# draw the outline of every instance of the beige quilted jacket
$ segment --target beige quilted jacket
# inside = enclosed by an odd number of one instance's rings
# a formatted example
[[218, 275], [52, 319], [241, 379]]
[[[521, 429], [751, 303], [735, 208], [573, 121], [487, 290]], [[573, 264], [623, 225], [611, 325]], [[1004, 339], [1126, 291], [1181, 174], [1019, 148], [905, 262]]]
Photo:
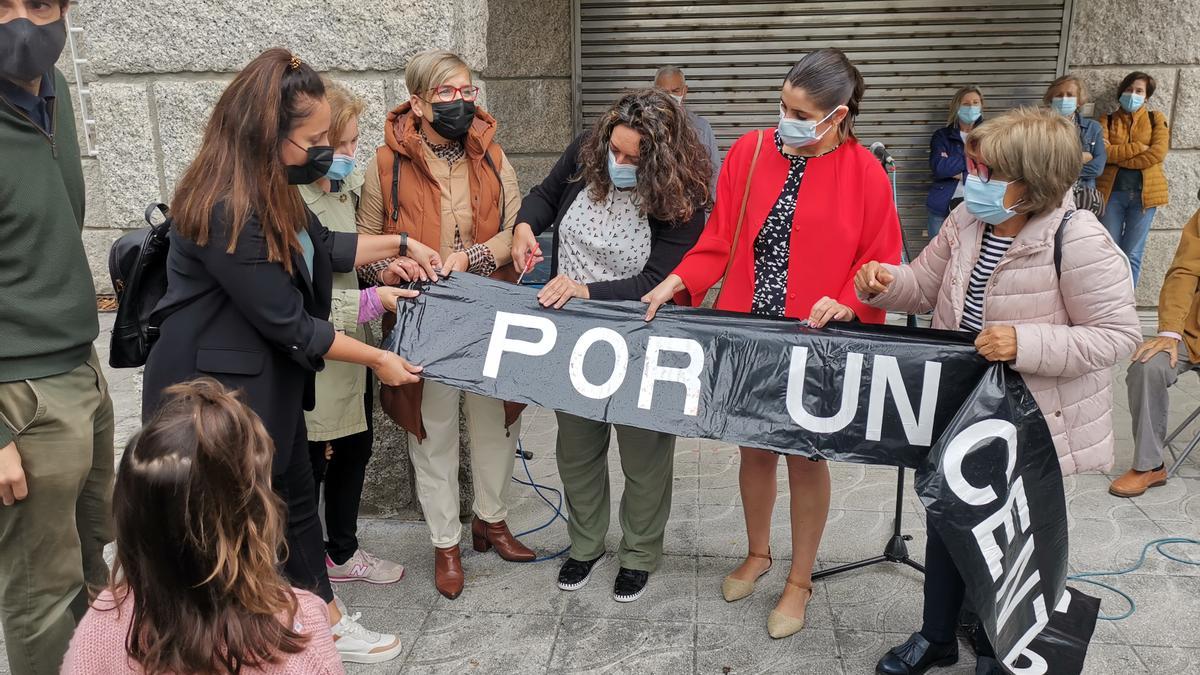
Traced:
[[[1012, 367], [1021, 374], [1045, 416], [1054, 441], [1064, 475], [1111, 468], [1114, 456], [1111, 367], [1130, 356], [1141, 338], [1128, 262], [1091, 211], [1076, 211], [1067, 222], [1062, 244], [1061, 280], [1056, 273], [1053, 260], [1054, 235], [1067, 209], [1075, 207], [1069, 193], [1058, 210], [1030, 219], [1002, 258], [988, 284], [984, 300], [984, 325], [1015, 325], [1017, 334], [1017, 357]], [[961, 205], [952, 212], [940, 232], [913, 263], [899, 267], [884, 265], [896, 275], [887, 292], [863, 300], [875, 306], [908, 313], [934, 312], [933, 328], [957, 330], [961, 321], [968, 282], [980, 249], [985, 226]]]

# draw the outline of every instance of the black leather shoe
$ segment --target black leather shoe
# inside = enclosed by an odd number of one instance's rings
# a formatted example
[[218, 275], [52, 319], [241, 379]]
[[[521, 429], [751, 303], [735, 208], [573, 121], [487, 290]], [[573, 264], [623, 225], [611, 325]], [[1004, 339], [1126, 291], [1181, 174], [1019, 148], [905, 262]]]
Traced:
[[1005, 675], [1005, 672], [998, 661], [994, 658], [988, 657], [978, 657], [975, 672], [976, 675]]
[[956, 641], [948, 643], [931, 643], [918, 632], [913, 634], [905, 643], [893, 648], [877, 663], [876, 670], [877, 675], [920, 675], [935, 667], [952, 665], [958, 661], [958, 646]]

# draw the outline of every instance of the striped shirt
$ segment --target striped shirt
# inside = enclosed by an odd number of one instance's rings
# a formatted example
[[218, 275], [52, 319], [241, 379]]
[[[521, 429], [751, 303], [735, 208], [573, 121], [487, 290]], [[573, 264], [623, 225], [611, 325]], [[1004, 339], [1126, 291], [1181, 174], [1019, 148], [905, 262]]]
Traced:
[[1011, 246], [1016, 237], [1001, 237], [993, 234], [993, 227], [989, 225], [985, 231], [979, 256], [970, 276], [960, 327], [963, 331], [980, 331], [983, 327], [983, 309], [986, 287], [998, 263]]

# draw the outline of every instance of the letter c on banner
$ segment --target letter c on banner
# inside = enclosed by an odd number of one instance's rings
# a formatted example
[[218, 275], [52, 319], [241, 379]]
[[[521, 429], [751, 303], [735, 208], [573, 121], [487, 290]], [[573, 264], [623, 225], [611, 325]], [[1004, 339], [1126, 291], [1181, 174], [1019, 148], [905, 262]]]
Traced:
[[1016, 427], [1010, 422], [998, 419], [991, 419], [979, 422], [962, 431], [950, 441], [943, 457], [943, 471], [948, 484], [956, 495], [966, 503], [976, 506], [982, 506], [995, 501], [998, 497], [991, 486], [979, 487], [970, 484], [962, 475], [962, 463], [975, 446], [986, 439], [995, 438], [1004, 440], [1007, 454], [1005, 475], [1007, 480], [1011, 482], [1016, 460]]
[[[503, 353], [507, 352], [533, 356], [543, 356], [550, 352], [557, 340], [557, 328], [548, 318], [498, 311], [495, 318], [483, 369], [483, 376], [495, 379], [498, 375], [500, 363]], [[513, 326], [541, 331], [541, 336], [537, 342], [522, 341], [508, 338], [508, 329]]]
[[[583, 333], [577, 342], [570, 357], [569, 372], [571, 383], [581, 395], [594, 399], [604, 399], [615, 393], [626, 377], [629, 357], [628, 347], [623, 337], [614, 330], [603, 327], [595, 327]], [[612, 374], [603, 384], [597, 385], [588, 381], [583, 371], [584, 362], [590, 349], [596, 342], [605, 342], [611, 346], [614, 352], [615, 360]]]

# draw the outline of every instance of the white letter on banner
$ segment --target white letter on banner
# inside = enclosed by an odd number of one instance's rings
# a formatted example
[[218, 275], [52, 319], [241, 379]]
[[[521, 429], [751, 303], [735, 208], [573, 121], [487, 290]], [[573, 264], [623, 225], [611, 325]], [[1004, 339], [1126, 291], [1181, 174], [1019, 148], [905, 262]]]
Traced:
[[[500, 363], [503, 353], [508, 352], [532, 356], [543, 356], [550, 352], [556, 342], [557, 328], [548, 318], [497, 311], [483, 369], [483, 376], [495, 379], [498, 375]], [[541, 331], [541, 336], [537, 342], [528, 342], [507, 338], [508, 329], [513, 326]]]
[[976, 506], [982, 506], [997, 500], [996, 492], [990, 486], [978, 487], [972, 485], [962, 476], [962, 463], [975, 446], [985, 440], [992, 438], [1005, 440], [1007, 453], [1006, 480], [1010, 480], [1015, 467], [1016, 455], [1016, 427], [1011, 423], [1003, 420], [991, 419], [975, 423], [954, 437], [948, 445], [943, 458], [943, 470], [947, 483], [958, 497], [967, 503]]
[[910, 444], [927, 447], [931, 445], [935, 410], [939, 388], [941, 363], [926, 361], [919, 417], [915, 415], [896, 358], [891, 356], [875, 355], [873, 363], [866, 434], [865, 439], [878, 442], [882, 436], [882, 425], [886, 391], [890, 388], [906, 435]]
[[840, 407], [837, 413], [830, 417], [823, 417], [810, 414], [804, 406], [803, 397], [808, 351], [807, 347], [793, 346], [786, 400], [787, 409], [793, 420], [802, 427], [815, 433], [834, 433], [846, 427], [854, 418], [857, 412], [863, 356], [858, 353], [848, 353], [844, 378]]
[[[569, 372], [571, 383], [580, 394], [593, 399], [607, 398], [617, 391], [626, 376], [629, 356], [626, 342], [620, 334], [610, 328], [598, 327], [584, 332], [577, 342], [571, 355], [569, 366]], [[601, 385], [596, 385], [588, 381], [583, 371], [584, 362], [591, 346], [598, 342], [605, 342], [611, 346], [614, 351], [615, 357], [613, 372], [609, 379]]]
[[[1039, 594], [1033, 600], [1035, 622], [1017, 642], [1005, 657], [1003, 661], [1015, 675], [1044, 675], [1048, 670], [1048, 664], [1038, 655], [1026, 649], [1048, 624], [1049, 620], [1046, 610], [1044, 598]], [[1018, 669], [1013, 665], [1023, 652], [1031, 659], [1031, 665], [1023, 669]]]
[[[697, 415], [701, 385], [699, 376], [703, 369], [704, 357], [702, 346], [696, 341], [691, 339], [659, 337], [651, 336], [647, 343], [644, 369], [640, 389], [638, 407], [647, 410], [651, 409], [655, 381], [683, 383], [686, 388], [684, 414], [691, 416]], [[659, 354], [664, 351], [669, 351], [687, 354], [691, 359], [685, 368], [664, 367], [659, 365]]]
[[990, 573], [994, 581], [999, 579], [1003, 573], [1002, 561], [1003, 551], [996, 536], [997, 530], [1002, 527], [1005, 531], [1006, 541], [1012, 541], [1016, 534], [1016, 524], [1013, 519], [1013, 510], [1016, 510], [1021, 532], [1027, 532], [1030, 526], [1029, 509], [1022, 478], [1018, 477], [1011, 487], [1007, 499], [1002, 507], [972, 528], [982, 555], [988, 564]]

